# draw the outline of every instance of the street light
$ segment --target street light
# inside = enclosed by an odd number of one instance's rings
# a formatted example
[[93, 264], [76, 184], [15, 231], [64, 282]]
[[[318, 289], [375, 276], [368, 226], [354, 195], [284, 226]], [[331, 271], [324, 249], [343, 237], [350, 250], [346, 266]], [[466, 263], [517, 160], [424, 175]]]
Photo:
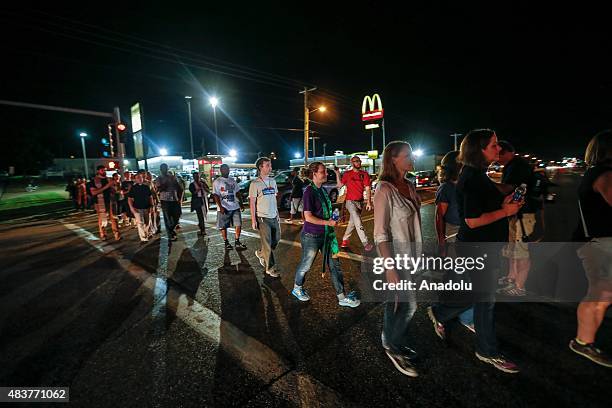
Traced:
[[229, 152], [230, 157], [234, 157], [233, 158], [237, 157], [237, 151], [235, 149], [231, 149]]
[[160, 150], [159, 151], [161, 156], [167, 156], [168, 154], [168, 150], [165, 148], [160, 148]]
[[301, 158], [301, 154], [299, 152], [295, 152], [297, 153], [294, 153], [294, 158], [298, 159]]
[[214, 96], [208, 99], [210, 104], [213, 108], [214, 126], [215, 130], [216, 148], [216, 153], [218, 156], [219, 152], [219, 142], [217, 126], [216, 113], [216, 108], [219, 102], [219, 100]]
[[417, 157], [421, 157], [423, 154], [423, 150], [421, 149], [416, 149], [413, 153], [414, 156]]
[[189, 131], [190, 141], [191, 155], [191, 159], [195, 159], [193, 140], [192, 125], [191, 103], [192, 96], [186, 96], [183, 98], [185, 98], [187, 105], [188, 115]]
[[87, 162], [86, 153], [85, 142], [85, 138], [89, 135], [85, 132], [80, 132], [79, 135], [81, 139], [82, 148], [83, 152], [83, 156], [85, 173], [85, 179], [89, 179]]

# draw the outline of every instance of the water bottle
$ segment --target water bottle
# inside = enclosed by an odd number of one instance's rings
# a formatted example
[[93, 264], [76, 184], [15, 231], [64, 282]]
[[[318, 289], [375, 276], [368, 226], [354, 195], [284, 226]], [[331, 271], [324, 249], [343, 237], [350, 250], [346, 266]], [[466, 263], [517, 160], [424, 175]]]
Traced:
[[512, 197], [512, 201], [517, 202], [519, 202], [524, 199], [525, 195], [527, 191], [527, 184], [523, 183], [515, 189], [515, 190]]
[[340, 212], [338, 208], [337, 208], [333, 211], [331, 219], [335, 221], [338, 221], [340, 217]]

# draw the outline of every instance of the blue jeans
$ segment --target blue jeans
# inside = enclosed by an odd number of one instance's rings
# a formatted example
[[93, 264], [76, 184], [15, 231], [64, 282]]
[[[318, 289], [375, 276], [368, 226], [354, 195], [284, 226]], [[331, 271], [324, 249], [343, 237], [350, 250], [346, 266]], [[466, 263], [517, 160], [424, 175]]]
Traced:
[[265, 260], [266, 266], [266, 270], [273, 270], [275, 266], [275, 260], [273, 251], [275, 250], [281, 238], [280, 226], [277, 218], [271, 218], [257, 217], [258, 227], [260, 233], [261, 249], [262, 255]]
[[409, 298], [399, 302], [389, 301], [385, 302], [383, 321], [383, 347], [390, 349], [395, 352], [401, 352], [403, 346], [408, 346], [407, 342], [409, 325], [417, 308], [416, 296], [413, 290], [408, 293]]
[[[471, 299], [464, 299], [464, 301], [449, 303], [438, 303], [432, 306], [433, 311], [436, 318], [440, 323], [445, 323], [455, 318], [459, 317], [461, 321], [473, 306], [473, 319], [476, 332], [476, 351], [481, 355], [487, 357], [496, 357], [498, 353], [497, 341], [495, 331], [495, 316], [494, 312], [495, 304], [495, 292], [491, 289], [496, 287], [496, 279], [495, 270], [497, 263], [498, 257], [494, 256], [489, 256], [486, 269], [479, 271], [473, 271], [469, 272], [469, 278], [473, 284], [474, 292]], [[475, 257], [481, 255], [476, 246], [472, 247], [467, 246], [459, 255], [468, 257]]]
[[[302, 255], [301, 260], [297, 268], [295, 276], [295, 285], [301, 287], [304, 283], [306, 274], [310, 269], [319, 251], [323, 251], [324, 239], [324, 235], [316, 235], [302, 232], [301, 237]], [[340, 266], [339, 258], [334, 258], [330, 255], [328, 258], [328, 264], [330, 271], [332, 282], [337, 295], [344, 293], [343, 275]]]

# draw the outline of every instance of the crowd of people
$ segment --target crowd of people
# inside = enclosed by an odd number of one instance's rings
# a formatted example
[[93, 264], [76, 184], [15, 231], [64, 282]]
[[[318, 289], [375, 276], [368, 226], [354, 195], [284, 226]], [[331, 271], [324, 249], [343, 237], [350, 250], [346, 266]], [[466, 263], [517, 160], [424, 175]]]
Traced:
[[[507, 141], [499, 141], [493, 130], [479, 129], [468, 132], [459, 150], [444, 155], [439, 173], [440, 186], [436, 194], [435, 226], [440, 256], [475, 256], [485, 245], [494, 245], [508, 261], [508, 273], [498, 278], [498, 257], [491, 257], [484, 271], [466, 273], [474, 288], [472, 296], [449, 302], [442, 299], [427, 308], [426, 312], [438, 337], [445, 340], [449, 321], [456, 319], [475, 335], [475, 357], [506, 373], [518, 373], [519, 366], [499, 351], [495, 330], [495, 292], [518, 298], [526, 294], [525, 285], [530, 267], [529, 242], [533, 242], [536, 225], [543, 222], [543, 200], [533, 168], [515, 153], [514, 147]], [[328, 180], [327, 166], [321, 162], [309, 163], [305, 169], [293, 169], [290, 220], [302, 219], [293, 225], [301, 225], [301, 257], [294, 274], [293, 296], [303, 303], [311, 300], [305, 282], [318, 254], [322, 254], [322, 274], [328, 271], [340, 306], [354, 308], [361, 304], [358, 294], [345, 286], [339, 252], [349, 247], [351, 234], [356, 230], [366, 254], [389, 258], [414, 252], [422, 242], [421, 201], [414, 184], [405, 176], [414, 168], [414, 156], [409, 142], [395, 141], [385, 147], [375, 195], [371, 190], [370, 174], [361, 169], [361, 160], [356, 156], [351, 159], [351, 168], [341, 176], [335, 167], [338, 188], [347, 186], [345, 206], [350, 222], [339, 245], [335, 231], [341, 220], [323, 184]], [[100, 239], [106, 239], [106, 229], [109, 223], [116, 240], [120, 239], [119, 220], [125, 225], [135, 222], [140, 240], [144, 243], [160, 232], [160, 208], [169, 242], [175, 241], [185, 189], [191, 192], [191, 211], [197, 214], [200, 234], [205, 236], [209, 194], [217, 205], [217, 228], [221, 233], [226, 250], [247, 250], [241, 240], [243, 200], [237, 181], [230, 176], [230, 167], [225, 164], [220, 167], [220, 176], [213, 181], [212, 188], [196, 173], [187, 188], [162, 163], [159, 176], [154, 180], [148, 172], [140, 171], [132, 178], [128, 172], [107, 179], [105, 166], [99, 166], [96, 175], [86, 186], [82, 179], [76, 183], [75, 200], [81, 206], [86, 195], [91, 196], [98, 216]], [[612, 367], [612, 360], [593, 344], [612, 296], [612, 131], [595, 135], [587, 147], [586, 162], [590, 166], [583, 178], [578, 193], [581, 214], [582, 238], [586, 243], [579, 252], [589, 281], [589, 299], [578, 306], [578, 332], [569, 345], [571, 350], [603, 366]], [[272, 160], [261, 156], [256, 163], [257, 177], [251, 180], [248, 193], [252, 229], [259, 232], [259, 246], [254, 251], [265, 273], [274, 279], [282, 275], [274, 252], [281, 239], [280, 213], [277, 204], [278, 187], [272, 174]], [[419, 303], [414, 291], [409, 291], [404, 298], [385, 302], [381, 340], [384, 351], [398, 370], [408, 376], [418, 376], [414, 360], [417, 354], [409, 344], [412, 320]], [[373, 240], [368, 239], [361, 219], [362, 211], [374, 211]], [[402, 270], [385, 269], [385, 280], [393, 284], [410, 278]], [[487, 169], [494, 161], [504, 165], [501, 182], [494, 182], [487, 174]], [[526, 186], [528, 193], [517, 198], [515, 191]], [[228, 233], [231, 226], [235, 232], [234, 244], [230, 243]], [[454, 242], [471, 244], [455, 247], [448, 245]]]

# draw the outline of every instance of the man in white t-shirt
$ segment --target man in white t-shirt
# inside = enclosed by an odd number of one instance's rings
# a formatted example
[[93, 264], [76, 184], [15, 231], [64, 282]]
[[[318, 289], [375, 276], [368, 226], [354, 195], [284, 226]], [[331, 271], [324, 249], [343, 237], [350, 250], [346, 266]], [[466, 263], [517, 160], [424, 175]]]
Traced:
[[277, 207], [277, 197], [278, 189], [275, 180], [269, 176], [272, 170], [271, 160], [266, 157], [260, 157], [255, 164], [259, 176], [251, 181], [249, 190], [250, 206], [252, 221], [252, 229], [259, 230], [262, 247], [261, 250], [256, 250], [255, 254], [264, 268], [267, 274], [273, 277], [279, 277], [275, 262], [273, 251], [277, 246], [281, 238], [279, 215]]
[[217, 206], [217, 226], [220, 230], [225, 243], [225, 249], [228, 250], [234, 249], [227, 238], [227, 228], [231, 226], [235, 226], [235, 243], [234, 245], [237, 250], [242, 250], [247, 249], [246, 245], [240, 242], [241, 224], [241, 211], [245, 211], [244, 210], [238, 184], [233, 178], [229, 177], [230, 168], [227, 164], [223, 164], [220, 168], [221, 176], [213, 182], [213, 196]]

